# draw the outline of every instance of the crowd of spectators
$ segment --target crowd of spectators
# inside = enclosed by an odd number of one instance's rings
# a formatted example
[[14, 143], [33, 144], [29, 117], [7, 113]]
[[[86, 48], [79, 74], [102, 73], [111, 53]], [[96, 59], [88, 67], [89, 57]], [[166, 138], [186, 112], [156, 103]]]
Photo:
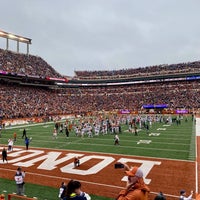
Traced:
[[188, 73], [199, 73], [200, 71], [200, 61], [196, 61], [198, 62], [180, 63], [180, 64], [160, 65], [152, 66], [141, 68], [124, 69], [118, 70], [113, 70], [107, 71], [109, 70], [101, 71], [75, 71], [76, 76], [73, 78], [82, 80], [103, 79], [130, 78], [139, 77], [143, 77], [152, 76], [177, 74]]
[[51, 66], [45, 61], [40, 57], [36, 56], [18, 53], [1, 49], [0, 50], [0, 70], [5, 71], [9, 73], [21, 75], [31, 76], [44, 77], [51, 77], [58, 78], [62, 76], [57, 72], [56, 73], [55, 69]]
[[200, 81], [196, 80], [197, 81], [172, 82], [145, 84], [140, 84], [117, 86], [76, 88], [70, 89], [71, 88], [61, 89], [46, 89], [37, 87], [23, 86], [16, 86], [3, 83], [0, 86], [0, 100], [1, 102], [0, 115], [6, 118], [41, 117], [45, 116], [67, 114], [79, 114], [94, 111], [109, 111], [117, 109], [125, 109], [136, 110], [141, 109], [144, 104], [167, 104], [171, 109], [182, 108], [189, 109], [196, 108], [200, 108]]

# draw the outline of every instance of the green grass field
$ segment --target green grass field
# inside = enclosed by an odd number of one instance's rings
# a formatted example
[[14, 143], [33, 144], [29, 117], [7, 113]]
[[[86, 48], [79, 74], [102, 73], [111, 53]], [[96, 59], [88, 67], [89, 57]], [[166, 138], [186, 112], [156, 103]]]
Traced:
[[[54, 126], [54, 123], [40, 124], [33, 124], [26, 127], [28, 137], [33, 137], [30, 147], [43, 147], [57, 149], [66, 149], [99, 152], [113, 153], [118, 154], [133, 155], [151, 157], [165, 158], [187, 160], [195, 160], [195, 132], [194, 125], [190, 117], [188, 121], [182, 120], [181, 125], [172, 124], [171, 126], [166, 126], [161, 123], [154, 123], [150, 130], [150, 133], [160, 133], [160, 136], [149, 136], [146, 134], [146, 130], [140, 130], [137, 137], [128, 132], [128, 126], [124, 125], [122, 127], [122, 133], [119, 134], [120, 140], [120, 146], [114, 146], [113, 134], [94, 136], [93, 138], [83, 137], [85, 138], [76, 137], [74, 132], [70, 132], [70, 137], [67, 139], [64, 133], [59, 133], [57, 140], [52, 140], [52, 134]], [[40, 199], [45, 199], [52, 200], [57, 198], [58, 189], [35, 185], [27, 184], [26, 194], [29, 196], [36, 196]], [[20, 146], [24, 146], [24, 140], [21, 138], [22, 136], [23, 127], [19, 127], [11, 127], [11, 129], [3, 130], [0, 140], [1, 145], [6, 145], [9, 138], [13, 137], [13, 133], [17, 132], [17, 141], [14, 145]], [[12, 181], [0, 179], [0, 192], [6, 190], [10, 193], [15, 192], [15, 183]], [[136, 144], [141, 140], [151, 140], [151, 144]], [[94, 196], [96, 197], [94, 199], [104, 200], [106, 198]], [[166, 130], [157, 130], [160, 129], [166, 128]]]

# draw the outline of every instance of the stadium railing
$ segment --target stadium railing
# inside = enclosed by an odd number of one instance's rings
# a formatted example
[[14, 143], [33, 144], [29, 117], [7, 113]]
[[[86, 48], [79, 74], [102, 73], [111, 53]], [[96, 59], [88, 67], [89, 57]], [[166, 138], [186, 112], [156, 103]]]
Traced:
[[38, 198], [34, 197], [36, 198], [31, 198], [26, 196], [22, 196], [15, 194], [8, 194], [8, 200], [35, 200]]

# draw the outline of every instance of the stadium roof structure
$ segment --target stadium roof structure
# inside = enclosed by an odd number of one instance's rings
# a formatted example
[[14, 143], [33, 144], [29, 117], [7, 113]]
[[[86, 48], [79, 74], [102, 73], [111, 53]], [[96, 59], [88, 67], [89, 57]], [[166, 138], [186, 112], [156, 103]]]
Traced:
[[0, 30], [0, 37], [6, 38], [6, 50], [9, 50], [9, 40], [12, 40], [17, 41], [17, 52], [19, 52], [19, 43], [26, 43], [27, 45], [27, 54], [29, 54], [29, 46], [31, 43], [32, 39], [18, 35], [7, 32]]

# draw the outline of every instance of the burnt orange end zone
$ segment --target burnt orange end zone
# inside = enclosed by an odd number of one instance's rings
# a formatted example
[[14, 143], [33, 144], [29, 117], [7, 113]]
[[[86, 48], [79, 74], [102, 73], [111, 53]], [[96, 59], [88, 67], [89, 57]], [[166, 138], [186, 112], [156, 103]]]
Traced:
[[[63, 150], [47, 149], [31, 148], [44, 151], [44, 152], [41, 156], [46, 154], [50, 152], [62, 152], [58, 159], [65, 157], [67, 153], [81, 153], [85, 156], [90, 155], [96, 155], [112, 157], [115, 159], [113, 162], [99, 172], [95, 174], [91, 175], [78, 175], [67, 173], [61, 172], [60, 168], [68, 164], [73, 162], [73, 158], [69, 160], [64, 163], [58, 164], [55, 169], [51, 170], [43, 170], [36, 168], [44, 161], [39, 161], [30, 167], [23, 167], [23, 170], [26, 171], [26, 176], [25, 181], [31, 183], [44, 185], [58, 188], [63, 180], [67, 182], [71, 179], [76, 179], [81, 181], [83, 186], [83, 190], [90, 194], [93, 194], [112, 198], [116, 197], [120, 190], [127, 184], [121, 180], [125, 175], [124, 171], [121, 169], [114, 169], [114, 165], [116, 161], [122, 158], [128, 158], [135, 159], [143, 161], [156, 161], [162, 163], [159, 165], [154, 165], [148, 174], [146, 178], [151, 180], [149, 186], [152, 192], [157, 192], [162, 191], [163, 193], [178, 196], [180, 189], [195, 190], [195, 162], [184, 161], [163, 159], [154, 158], [138, 157], [122, 155], [108, 154], [104, 154], [93, 152], [83, 152]], [[0, 164], [0, 177], [4, 178], [8, 178], [13, 180], [17, 166], [14, 165], [14, 163], [9, 163], [7, 164]], [[94, 158], [80, 165], [79, 170], [86, 170], [97, 164], [100, 160]], [[129, 165], [136, 166], [141, 166], [141, 164], [137, 162], [138, 163], [128, 163]], [[22, 160], [24, 162], [35, 158], [39, 156], [37, 156], [31, 158]], [[167, 199], [175, 199], [169, 196]], [[8, 160], [14, 158], [10, 158], [8, 153]], [[24, 155], [28, 155], [27, 151]], [[154, 199], [151, 196], [150, 199]]]

